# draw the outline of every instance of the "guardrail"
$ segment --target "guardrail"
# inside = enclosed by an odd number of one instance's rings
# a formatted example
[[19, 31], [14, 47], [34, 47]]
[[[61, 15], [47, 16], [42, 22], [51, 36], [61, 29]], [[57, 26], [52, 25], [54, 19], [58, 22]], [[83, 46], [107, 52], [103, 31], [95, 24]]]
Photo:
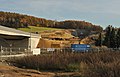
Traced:
[[[107, 52], [110, 51], [108, 52], [115, 51], [120, 51], [120, 48], [113, 48], [115, 49], [111, 48], [91, 48], [87, 50], [82, 50], [78, 51], [80, 50], [76, 50], [73, 48], [40, 48], [40, 54], [52, 53], [59, 52], [64, 52], [62, 53], [70, 52], [74, 53], [83, 52], [87, 53], [87, 52], [91, 53], [92, 52], [99, 52], [97, 53], [102, 52]], [[10, 47], [12, 48], [8, 47], [1, 47], [0, 50], [0, 56], [7, 55], [16, 55], [20, 54], [33, 55], [32, 51], [31, 53], [30, 50], [30, 49], [23, 48], [19, 48], [15, 47], [17, 48], [14, 48]]]

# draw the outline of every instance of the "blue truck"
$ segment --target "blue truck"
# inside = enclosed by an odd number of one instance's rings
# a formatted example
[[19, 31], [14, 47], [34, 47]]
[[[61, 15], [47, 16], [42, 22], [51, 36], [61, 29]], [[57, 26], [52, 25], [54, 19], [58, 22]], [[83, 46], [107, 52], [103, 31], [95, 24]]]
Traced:
[[90, 50], [90, 45], [86, 44], [71, 44], [72, 51], [79, 52], [85, 52]]

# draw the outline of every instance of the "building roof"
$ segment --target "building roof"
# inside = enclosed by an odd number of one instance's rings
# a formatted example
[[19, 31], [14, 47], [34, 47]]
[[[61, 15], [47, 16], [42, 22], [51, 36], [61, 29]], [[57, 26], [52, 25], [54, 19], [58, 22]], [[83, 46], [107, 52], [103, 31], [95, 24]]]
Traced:
[[17, 36], [32, 37], [39, 37], [39, 34], [35, 34], [31, 33], [18, 30], [12, 28], [6, 27], [0, 25], [0, 34], [6, 35]]

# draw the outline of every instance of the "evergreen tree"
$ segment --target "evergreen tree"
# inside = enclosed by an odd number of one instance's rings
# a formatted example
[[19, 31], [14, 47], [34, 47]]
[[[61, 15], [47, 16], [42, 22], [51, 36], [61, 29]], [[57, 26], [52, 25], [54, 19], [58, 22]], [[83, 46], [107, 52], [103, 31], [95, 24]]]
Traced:
[[116, 48], [116, 31], [114, 27], [112, 27], [112, 30], [110, 34], [110, 48]]
[[102, 33], [100, 33], [98, 38], [96, 42], [96, 46], [102, 46], [103, 36], [102, 38]]
[[120, 46], [120, 29], [115, 28], [110, 25], [106, 28], [106, 30], [105, 39], [103, 43], [103, 45], [107, 46], [109, 48], [119, 48]]
[[119, 27], [117, 34], [116, 38], [117, 36], [117, 48], [120, 48], [120, 29]]
[[111, 38], [110, 40], [111, 35], [112, 27], [110, 24], [106, 29], [105, 39], [103, 45], [104, 45], [110, 48], [111, 47], [110, 44]]

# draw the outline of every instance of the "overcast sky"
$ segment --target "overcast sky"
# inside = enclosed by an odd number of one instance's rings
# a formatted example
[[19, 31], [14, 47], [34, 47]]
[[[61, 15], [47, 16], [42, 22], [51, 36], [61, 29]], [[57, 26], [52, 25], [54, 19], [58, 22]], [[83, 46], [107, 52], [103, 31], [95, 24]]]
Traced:
[[31, 15], [38, 17], [40, 17], [48, 19], [56, 20], [60, 21], [65, 20], [84, 20], [90, 22], [94, 24], [100, 25], [105, 28], [106, 26], [111, 25], [118, 27], [120, 27], [120, 0], [0, 0], [0, 11], [16, 12], [19, 13]]

